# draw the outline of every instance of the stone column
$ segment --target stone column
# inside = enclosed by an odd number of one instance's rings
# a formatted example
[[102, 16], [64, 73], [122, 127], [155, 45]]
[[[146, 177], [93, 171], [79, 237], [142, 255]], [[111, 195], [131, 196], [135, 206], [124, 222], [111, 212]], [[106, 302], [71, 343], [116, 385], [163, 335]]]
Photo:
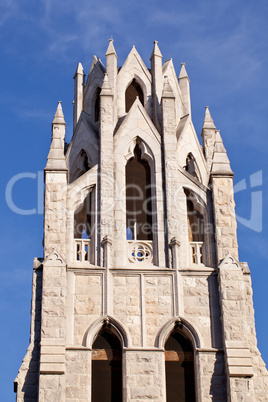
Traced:
[[165, 357], [164, 350], [156, 349], [143, 349], [126, 349], [123, 355], [123, 364], [125, 375], [123, 380], [124, 384], [123, 383], [124, 392], [123, 401], [126, 402], [142, 400], [152, 400], [156, 402], [166, 402], [165, 379]]
[[160, 103], [163, 87], [162, 63], [163, 57], [160, 50], [158, 46], [158, 42], [154, 40], [154, 48], [150, 59], [151, 63], [152, 85], [153, 109], [153, 120], [155, 125], [158, 130], [160, 130], [160, 126], [159, 121], [161, 121], [161, 112]]
[[106, 269], [105, 275], [104, 278], [104, 309], [103, 314], [106, 315], [111, 313], [112, 309], [111, 310], [112, 304], [112, 293], [111, 295], [112, 289], [111, 290], [112, 282], [112, 278], [110, 273], [109, 268], [111, 268], [111, 255], [112, 243], [108, 236], [105, 236], [103, 240], [102, 239], [103, 255], [103, 265]]
[[235, 205], [233, 193], [233, 179], [229, 176], [212, 176], [213, 205], [215, 225], [216, 231], [215, 230], [216, 246], [217, 258], [218, 264], [230, 251], [236, 259], [238, 259], [238, 255], [237, 232], [236, 234], [237, 225], [235, 213]]
[[175, 296], [174, 294], [175, 300], [175, 310], [174, 314], [175, 316], [179, 316], [180, 308], [179, 310], [180, 306], [179, 300], [181, 295], [180, 288], [180, 275], [178, 269], [179, 263], [178, 265], [179, 257], [179, 251], [180, 243], [174, 238], [176, 237], [172, 238], [170, 244], [172, 256], [172, 267], [175, 271]]
[[[113, 244], [114, 232], [114, 171], [113, 148], [113, 95], [108, 80], [107, 74], [105, 74], [101, 94], [100, 92], [101, 102], [101, 115], [100, 138], [100, 220], [99, 235], [101, 240], [107, 235]], [[110, 266], [113, 267], [113, 249], [110, 256]], [[101, 248], [100, 264], [103, 265], [103, 248]]]
[[64, 153], [65, 123], [61, 105], [60, 101], [52, 124], [52, 138], [51, 145], [47, 160], [47, 164], [45, 168], [45, 184], [44, 235], [44, 257], [46, 258], [53, 250], [56, 247], [60, 254], [65, 258], [66, 214], [67, 178], [68, 173]]
[[65, 361], [66, 311], [66, 263], [55, 249], [46, 259], [43, 264], [42, 304], [41, 317], [41, 332], [40, 355], [40, 368], [39, 391], [39, 402], [56, 401], [62, 402], [65, 401]]
[[209, 108], [207, 105], [205, 112], [205, 115], [201, 135], [203, 139], [203, 148], [208, 168], [208, 171], [210, 171], [211, 167], [214, 150], [216, 137], [216, 128], [213, 120], [210, 113]]
[[185, 63], [182, 63], [181, 65], [181, 69], [179, 77], [179, 83], [182, 95], [183, 100], [184, 112], [185, 115], [189, 114], [190, 118], [191, 116], [191, 109], [190, 90], [190, 81], [187, 72], [186, 73]]
[[76, 70], [74, 77], [74, 92], [73, 113], [73, 131], [75, 131], [76, 126], [81, 114], [83, 107], [84, 86], [85, 80], [85, 75], [82, 64], [80, 63], [79, 63]]
[[241, 400], [251, 402], [255, 401], [253, 379], [253, 369], [251, 356], [248, 339], [248, 326], [246, 314], [245, 294], [243, 273], [241, 267], [234, 257], [229, 253], [219, 266], [218, 278], [219, 282], [220, 303], [223, 332], [223, 337], [225, 353], [225, 358], [227, 377], [228, 401], [237, 401]]
[[[175, 97], [168, 81], [167, 77], [165, 77], [164, 86], [162, 97], [163, 134], [164, 161], [165, 183], [166, 216], [167, 214], [166, 225], [166, 232], [168, 244], [174, 236], [178, 239], [179, 238], [180, 218], [180, 214], [178, 206], [178, 174], [176, 154], [176, 146], [177, 142], [176, 137], [176, 122], [175, 101]], [[169, 254], [167, 264], [171, 268], [171, 259]]]
[[236, 229], [237, 225], [235, 213], [235, 207], [233, 189], [233, 173], [231, 169], [229, 160], [222, 140], [219, 131], [216, 131], [216, 140], [215, 144], [211, 170], [211, 183], [213, 199], [214, 220], [216, 231], [215, 233], [217, 257], [218, 263], [224, 258], [225, 258], [228, 252], [231, 252], [234, 257], [238, 260], [238, 249]]

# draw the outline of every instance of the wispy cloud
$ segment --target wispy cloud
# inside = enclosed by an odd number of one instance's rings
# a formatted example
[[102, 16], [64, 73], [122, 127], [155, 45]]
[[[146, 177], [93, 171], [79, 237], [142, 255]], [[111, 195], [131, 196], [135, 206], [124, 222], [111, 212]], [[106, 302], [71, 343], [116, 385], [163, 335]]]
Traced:
[[0, 28], [11, 18], [18, 14], [18, 12], [17, 1], [13, 0], [2, 0], [1, 4], [0, 5]]
[[47, 120], [51, 119], [51, 113], [46, 111], [40, 110], [21, 110], [21, 109], [16, 111], [17, 115], [22, 119], [27, 120], [31, 119], [38, 120], [43, 120], [43, 119], [47, 121]]

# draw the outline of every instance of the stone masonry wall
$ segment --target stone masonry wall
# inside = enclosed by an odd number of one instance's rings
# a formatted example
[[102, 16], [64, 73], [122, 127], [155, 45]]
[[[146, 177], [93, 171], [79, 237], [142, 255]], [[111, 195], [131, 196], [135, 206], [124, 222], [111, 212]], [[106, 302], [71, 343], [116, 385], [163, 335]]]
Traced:
[[66, 402], [87, 402], [91, 401], [91, 352], [88, 350], [66, 350]]
[[200, 380], [198, 386], [197, 393], [199, 396], [199, 400], [203, 402], [215, 401], [220, 402], [226, 402], [227, 398], [226, 380], [226, 376], [223, 351], [216, 352], [214, 351], [205, 350], [197, 353], [197, 357], [198, 367], [200, 375]]
[[161, 351], [148, 351], [125, 351], [123, 358], [124, 360], [123, 365], [125, 368], [125, 395], [124, 402], [137, 401], [144, 402], [142, 401], [152, 400], [156, 402], [164, 402], [166, 398], [165, 393], [165, 374], [164, 353]]
[[75, 284], [74, 307], [74, 345], [82, 345], [84, 335], [89, 325], [95, 320], [101, 316], [102, 312], [102, 296], [103, 292], [102, 285], [102, 275], [75, 275]]
[[174, 311], [172, 292], [173, 281], [171, 275], [167, 276], [146, 276], [145, 279], [144, 295], [145, 297], [145, 315], [146, 337], [146, 345], [152, 347], [154, 346], [156, 338], [158, 332], [161, 328], [173, 315], [173, 309]]
[[140, 277], [137, 275], [133, 276], [127, 275], [128, 276], [115, 275], [113, 278], [113, 315], [117, 318], [127, 326], [131, 335], [132, 341], [133, 346], [141, 346], [141, 314], [140, 291]]
[[32, 301], [31, 312], [32, 316], [31, 327], [30, 344], [24, 358], [17, 377], [15, 381], [18, 385], [17, 392], [17, 402], [21, 402], [25, 401], [32, 402], [38, 399], [39, 368], [40, 356], [40, 352], [41, 308], [42, 286], [42, 269], [39, 262], [36, 258], [34, 261], [34, 266], [32, 286]]
[[238, 261], [238, 249], [236, 229], [237, 225], [235, 213], [235, 206], [233, 192], [233, 179], [230, 177], [213, 177], [212, 180], [214, 214], [216, 233], [215, 232], [218, 262], [222, 260], [227, 254], [229, 251]]
[[66, 193], [67, 189], [66, 172], [51, 172], [47, 171], [45, 174], [45, 202], [44, 231], [44, 257], [47, 257], [55, 248], [63, 258], [65, 258], [66, 248], [65, 250], [66, 214]]
[[211, 336], [211, 324], [212, 326], [210, 315], [210, 302], [208, 284], [208, 279], [207, 275], [203, 276], [182, 276], [184, 296], [183, 298], [184, 304], [184, 309], [183, 314], [186, 319], [194, 326], [199, 330], [202, 335], [203, 341], [205, 347], [212, 347]]

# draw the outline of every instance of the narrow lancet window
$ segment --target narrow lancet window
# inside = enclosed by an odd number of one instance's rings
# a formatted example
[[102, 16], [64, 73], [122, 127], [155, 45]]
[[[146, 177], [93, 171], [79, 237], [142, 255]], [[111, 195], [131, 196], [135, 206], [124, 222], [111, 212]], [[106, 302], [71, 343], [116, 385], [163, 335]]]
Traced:
[[140, 146], [137, 144], [134, 150], [134, 157], [129, 160], [126, 166], [126, 218], [127, 240], [152, 240], [152, 211], [151, 188], [151, 171], [148, 162], [142, 159]]
[[176, 401], [181, 402], [195, 402], [195, 386], [194, 373], [193, 350], [192, 345], [185, 336], [175, 330], [169, 337], [165, 344], [165, 358], [166, 380], [166, 390], [167, 402], [172, 402]]
[[75, 251], [75, 261], [84, 262], [89, 262], [94, 263], [94, 223], [93, 219], [94, 213], [94, 190], [93, 188], [84, 201], [76, 210], [74, 214], [74, 229]]
[[204, 242], [204, 222], [202, 214], [194, 208], [193, 202], [187, 197], [187, 210], [188, 232], [188, 237], [190, 242]]
[[136, 99], [137, 96], [142, 104], [143, 106], [144, 104], [144, 97], [143, 92], [140, 86], [134, 78], [131, 83], [128, 87], [125, 93], [125, 104], [126, 112], [128, 113], [132, 105]]
[[74, 217], [74, 238], [84, 238], [90, 239], [91, 235], [91, 193], [89, 193], [85, 200], [83, 204], [79, 206], [75, 212]]
[[190, 244], [191, 254], [191, 259], [193, 264], [200, 264], [204, 263], [203, 252], [204, 247], [205, 231], [204, 219], [202, 214], [196, 209], [189, 193], [188, 192], [187, 199], [187, 212], [188, 234], [188, 239]]
[[92, 351], [92, 402], [122, 402], [122, 349], [121, 344], [117, 336], [107, 330], [103, 329], [98, 336], [93, 344]]

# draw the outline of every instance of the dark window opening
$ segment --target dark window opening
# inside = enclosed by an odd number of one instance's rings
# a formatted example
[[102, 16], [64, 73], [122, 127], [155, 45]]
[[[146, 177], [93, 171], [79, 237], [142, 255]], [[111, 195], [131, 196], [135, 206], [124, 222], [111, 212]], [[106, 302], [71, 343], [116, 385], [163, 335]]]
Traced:
[[92, 351], [92, 402], [122, 402], [122, 348], [119, 339], [113, 334], [107, 330], [103, 329], [93, 344]]
[[92, 225], [91, 212], [92, 205], [91, 194], [93, 193], [89, 193], [84, 202], [81, 206], [78, 207], [74, 214], [74, 238], [77, 239], [81, 238], [86, 239], [90, 239], [91, 237], [91, 229]]
[[127, 239], [130, 240], [152, 240], [152, 210], [151, 187], [151, 171], [148, 162], [141, 158], [141, 150], [138, 143], [134, 150], [134, 157], [129, 160], [126, 166], [126, 217]]
[[188, 233], [188, 237], [190, 242], [204, 242], [204, 222], [203, 215], [198, 211], [194, 208], [194, 204], [193, 203], [187, 195], [187, 211]]
[[172, 402], [176, 401], [181, 402], [195, 402], [195, 392], [194, 369], [193, 349], [191, 344], [184, 335], [174, 331], [167, 340], [165, 346], [165, 358], [166, 380], [166, 388], [167, 402]]
[[143, 106], [144, 104], [144, 97], [143, 92], [140, 86], [134, 78], [131, 83], [128, 87], [125, 93], [125, 104], [126, 112], [128, 113], [132, 105], [136, 99], [136, 97], [138, 97]]
[[88, 157], [85, 151], [86, 150], [82, 150], [80, 154], [83, 160], [82, 163], [82, 167], [84, 172], [88, 171], [90, 169], [89, 164]]
[[98, 87], [96, 93], [95, 110], [95, 122], [99, 121], [100, 115], [100, 96], [101, 88]]
[[194, 177], [200, 181], [200, 174], [199, 174], [197, 166], [194, 158], [192, 154], [191, 153], [187, 155], [186, 162], [185, 170], [189, 173]]

